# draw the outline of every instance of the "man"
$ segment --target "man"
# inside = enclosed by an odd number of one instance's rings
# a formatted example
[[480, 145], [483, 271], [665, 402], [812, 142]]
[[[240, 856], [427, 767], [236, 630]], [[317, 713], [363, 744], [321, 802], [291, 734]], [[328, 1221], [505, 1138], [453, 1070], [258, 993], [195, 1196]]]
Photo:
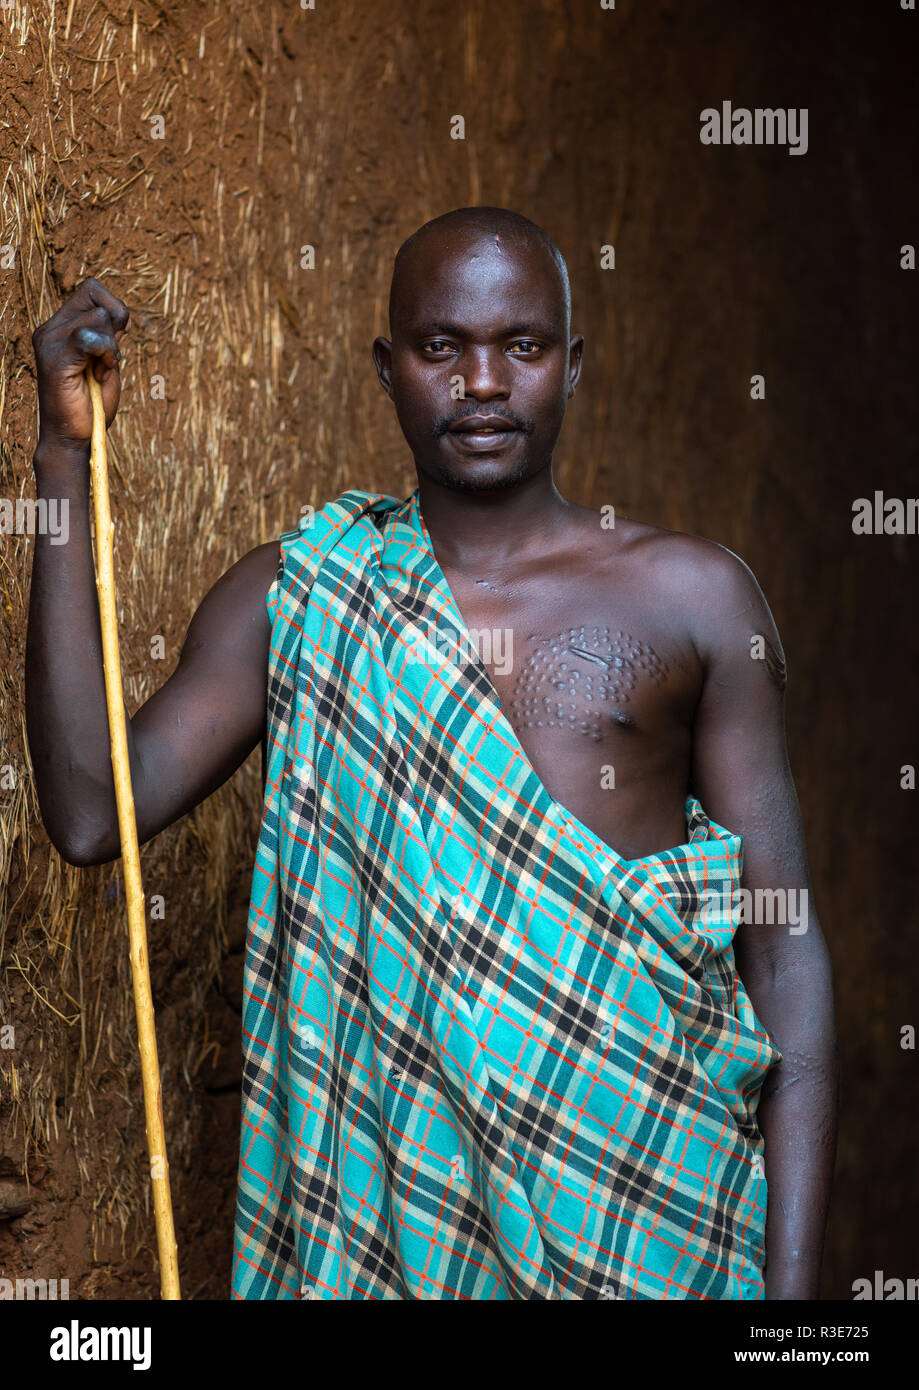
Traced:
[[[414, 456], [419, 485], [408, 500], [351, 490], [229, 569], [194, 614], [176, 672], [130, 720], [129, 737], [139, 838], [147, 841], [222, 784], [263, 737], [267, 789], [251, 896], [244, 1009], [243, 1113], [233, 1290], [237, 1298], [815, 1298], [834, 1144], [835, 1050], [828, 955], [815, 914], [783, 729], [784, 665], [779, 635], [753, 575], [722, 546], [569, 504], [553, 485], [552, 452], [580, 374], [583, 338], [572, 335], [565, 261], [542, 229], [507, 210], [473, 207], [429, 221], [399, 249], [392, 278], [389, 339], [374, 341], [375, 366]], [[70, 498], [71, 545], [35, 544], [27, 654], [27, 720], [42, 813], [54, 845], [73, 864], [105, 863], [119, 852], [87, 516], [90, 407], [82, 371], [93, 361], [111, 422], [118, 404], [118, 340], [129, 322], [126, 307], [91, 279], [35, 334], [42, 425], [34, 462], [39, 493]], [[773, 912], [775, 901], [805, 904], [805, 912]]]

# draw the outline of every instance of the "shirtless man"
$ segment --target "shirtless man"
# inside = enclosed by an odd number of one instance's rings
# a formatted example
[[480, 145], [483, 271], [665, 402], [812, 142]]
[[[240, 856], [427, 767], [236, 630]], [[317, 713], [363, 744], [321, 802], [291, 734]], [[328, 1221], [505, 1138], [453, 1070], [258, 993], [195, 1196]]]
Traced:
[[[784, 665], [779, 635], [755, 578], [741, 560], [715, 543], [617, 517], [613, 529], [601, 527], [601, 513], [563, 499], [552, 480], [553, 450], [581, 371], [583, 338], [570, 335], [570, 293], [563, 259], [540, 228], [502, 209], [462, 209], [424, 225], [397, 255], [390, 302], [390, 340], [380, 337], [372, 345], [376, 368], [415, 459], [421, 508], [436, 556], [468, 628], [511, 630], [514, 656], [511, 671], [491, 675], [508, 719], [549, 794], [627, 859], [647, 855], [686, 841], [685, 797], [692, 791], [713, 820], [743, 836], [745, 889], [810, 890], [799, 810], [787, 758], [783, 725]], [[35, 334], [41, 427], [34, 462], [38, 495], [70, 501], [70, 545], [56, 546], [36, 536], [30, 603], [26, 672], [28, 733], [43, 819], [54, 846], [73, 865], [103, 864], [118, 857], [119, 845], [88, 515], [91, 408], [83, 370], [92, 361], [111, 424], [119, 399], [118, 341], [129, 325], [126, 306], [91, 278]], [[766, 1298], [815, 1299], [835, 1139], [835, 1044], [828, 954], [812, 905], [803, 932], [756, 922], [741, 925], [735, 943], [738, 970], [760, 1019], [784, 1057], [769, 1074], [759, 1105], [768, 1191]], [[194, 613], [175, 673], [129, 720], [128, 733], [139, 839], [145, 843], [228, 780], [264, 736], [270, 624], [265, 599], [279, 565], [275, 540], [251, 550], [218, 581]], [[603, 786], [600, 767], [615, 767], [615, 792]], [[463, 398], [450, 390], [462, 377]]]

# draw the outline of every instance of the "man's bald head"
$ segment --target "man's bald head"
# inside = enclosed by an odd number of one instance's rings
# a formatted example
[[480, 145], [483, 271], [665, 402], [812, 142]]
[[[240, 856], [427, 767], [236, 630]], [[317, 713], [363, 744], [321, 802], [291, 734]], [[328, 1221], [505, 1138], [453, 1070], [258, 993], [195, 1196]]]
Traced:
[[412, 269], [419, 261], [451, 255], [459, 245], [489, 244], [500, 250], [517, 248], [543, 255], [551, 265], [561, 293], [566, 322], [566, 332], [570, 327], [571, 299], [567, 266], [559, 249], [543, 229], [521, 214], [498, 207], [468, 207], [451, 211], [427, 222], [401, 244], [395, 258], [389, 301], [390, 333], [395, 334], [404, 292], [412, 280]]
[[547, 234], [528, 218], [502, 208], [476, 207], [454, 210], [423, 225], [400, 248], [395, 261], [390, 298], [391, 339], [375, 338], [372, 351], [380, 383], [395, 405], [398, 420], [421, 477], [439, 488], [484, 493], [509, 489], [551, 468], [552, 452], [580, 373], [583, 337], [570, 334], [570, 290], [564, 258]]

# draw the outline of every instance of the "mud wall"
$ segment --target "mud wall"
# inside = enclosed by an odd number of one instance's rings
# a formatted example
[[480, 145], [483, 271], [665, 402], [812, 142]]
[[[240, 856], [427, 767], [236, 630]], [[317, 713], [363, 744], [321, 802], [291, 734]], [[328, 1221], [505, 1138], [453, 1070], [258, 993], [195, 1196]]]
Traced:
[[[374, 380], [369, 347], [384, 320], [393, 253], [420, 222], [452, 207], [488, 202], [518, 209], [549, 229], [570, 262], [576, 328], [587, 336], [586, 370], [557, 454], [557, 481], [567, 496], [721, 540], [754, 567], [779, 622], [789, 662], [789, 736], [821, 914], [834, 956], [844, 1076], [841, 1146], [824, 1281], [827, 1296], [850, 1297], [852, 1280], [879, 1268], [905, 1278], [916, 1271], [916, 1064], [899, 1031], [917, 1020], [911, 856], [917, 827], [915, 795], [900, 789], [900, 766], [915, 761], [915, 537], [852, 535], [854, 497], [917, 495], [914, 373], [915, 275], [900, 268], [900, 246], [917, 239], [915, 123], [907, 125], [907, 76], [916, 70], [916, 15], [852, 4], [804, 15], [790, 0], [762, 5], [498, 2], [330, 5], [78, 0], [4, 7], [0, 20], [4, 120], [0, 124], [0, 497], [29, 497], [37, 405], [29, 334], [87, 274], [97, 275], [130, 305], [121, 412], [110, 437], [123, 666], [129, 711], [168, 677], [196, 602], [235, 558], [349, 485], [405, 494], [415, 476], [391, 408]], [[0, 536], [0, 763], [6, 768], [0, 808], [0, 1107], [0, 1274], [68, 1278], [72, 1297], [152, 1297], [157, 1289], [120, 868], [71, 869], [49, 846], [40, 821], [24, 735], [23, 670], [31, 537]], [[199, 1298], [227, 1296], [239, 1103], [239, 1002], [246, 901], [260, 805], [257, 757], [194, 814], [143, 849], [145, 892], [163, 895], [165, 916], [149, 928], [184, 1293]], [[701, 145], [699, 112], [721, 104], [809, 108], [808, 151]], [[615, 246], [615, 270], [601, 269], [601, 246]], [[765, 378], [765, 399], [750, 398], [754, 374]], [[455, 115], [465, 118], [465, 140], [450, 138]], [[302, 267], [302, 247], [315, 247], [315, 269]]]

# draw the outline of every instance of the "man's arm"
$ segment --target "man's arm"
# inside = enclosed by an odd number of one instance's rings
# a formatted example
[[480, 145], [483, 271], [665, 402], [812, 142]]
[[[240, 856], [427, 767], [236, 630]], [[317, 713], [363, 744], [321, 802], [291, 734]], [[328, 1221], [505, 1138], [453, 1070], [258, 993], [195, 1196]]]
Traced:
[[783, 903], [786, 921], [756, 921], [772, 914], [761, 911], [739, 926], [734, 942], [738, 970], [757, 1015], [782, 1052], [782, 1061], [766, 1076], [757, 1118], [764, 1138], [768, 1204], [766, 1239], [766, 1297], [770, 1299], [816, 1299], [835, 1147], [837, 1072], [830, 961], [813, 903], [798, 803], [787, 756], [784, 727], [785, 663], [779, 635], [757, 582], [745, 565], [729, 552], [702, 542], [689, 590], [694, 640], [706, 674], [694, 724], [692, 788], [711, 818], [744, 838], [742, 885], [755, 908], [758, 890], [782, 890], [777, 897], [759, 898], [760, 904]]
[[[117, 341], [129, 321], [124, 305], [95, 280], [86, 281], [34, 336], [39, 381], [40, 431], [34, 461], [37, 496], [65, 498], [70, 512], [67, 544], [52, 544], [49, 535], [36, 534], [30, 593], [26, 657], [26, 711], [29, 746], [43, 820], [52, 842], [67, 861], [82, 865], [105, 863], [120, 853], [101, 647], [101, 634], [89, 528], [89, 451], [91, 408], [83, 371], [90, 360], [101, 382], [108, 424], [118, 405]], [[257, 744], [265, 724], [270, 623], [265, 598], [277, 568], [280, 550], [276, 541], [256, 548], [234, 565], [209, 592], [193, 618], [174, 674], [126, 723], [139, 841], [143, 843], [199, 803], [231, 775]]]

